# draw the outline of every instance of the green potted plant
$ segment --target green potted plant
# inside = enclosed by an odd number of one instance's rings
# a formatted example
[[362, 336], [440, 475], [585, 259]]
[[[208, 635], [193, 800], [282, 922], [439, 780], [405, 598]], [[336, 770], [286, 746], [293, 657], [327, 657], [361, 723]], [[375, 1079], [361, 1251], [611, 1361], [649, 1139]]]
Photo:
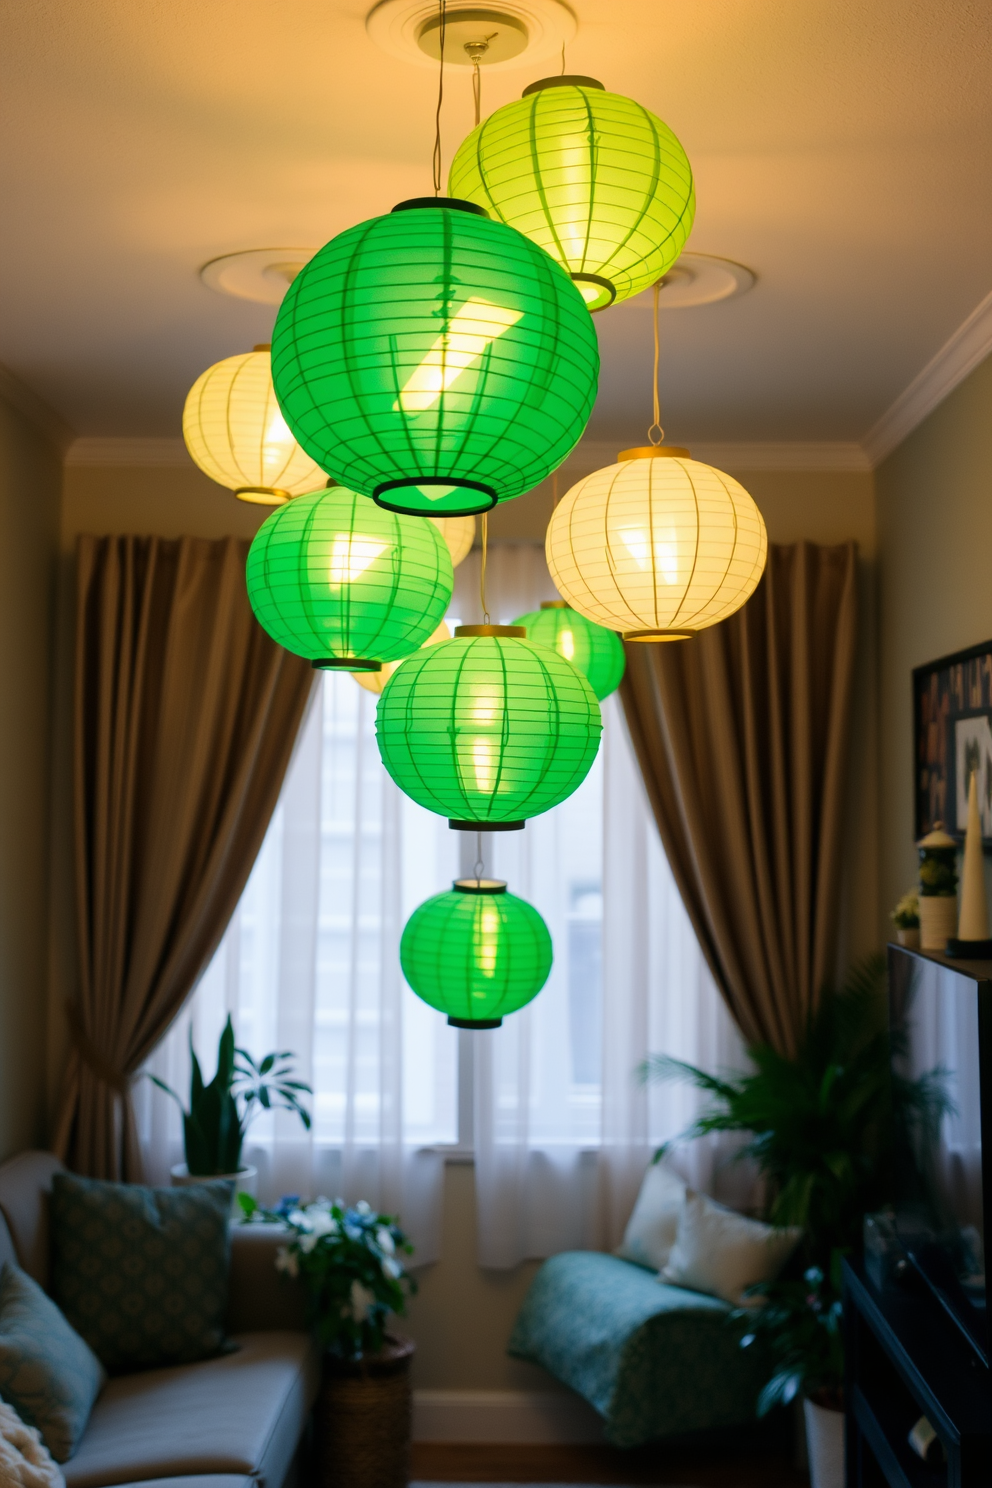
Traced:
[[852, 969], [838, 991], [825, 990], [810, 1014], [794, 1055], [781, 1054], [765, 1044], [748, 1048], [751, 1070], [722, 1078], [667, 1056], [653, 1056], [640, 1068], [644, 1080], [685, 1078], [712, 1098], [709, 1105], [678, 1141], [720, 1131], [746, 1137], [735, 1158], [752, 1158], [765, 1182], [765, 1218], [772, 1224], [801, 1226], [804, 1235], [794, 1261], [779, 1280], [752, 1289], [759, 1304], [737, 1314], [747, 1344], [766, 1337], [775, 1371], [761, 1396], [761, 1412], [803, 1393], [814, 1488], [830, 1488], [842, 1470], [842, 1379], [840, 1263], [845, 1254], [860, 1249], [864, 1215], [880, 1208], [889, 1198], [890, 1175], [896, 1162], [918, 1143], [918, 1133], [931, 1131], [947, 1104], [938, 1070], [911, 1081], [892, 1075], [892, 1056], [897, 1037], [888, 1026], [885, 958], [876, 954]]
[[407, 1299], [417, 1288], [403, 1261], [413, 1249], [394, 1217], [377, 1213], [363, 1200], [352, 1207], [322, 1199], [302, 1205], [294, 1198], [284, 1200], [276, 1210], [261, 1208], [245, 1193], [238, 1200], [247, 1221], [262, 1220], [284, 1224], [290, 1236], [277, 1253], [276, 1266], [288, 1277], [303, 1283], [311, 1326], [324, 1351], [323, 1382], [316, 1409], [316, 1463], [318, 1484], [325, 1488], [345, 1482], [352, 1488], [399, 1488], [406, 1484], [411, 1418], [409, 1367], [415, 1345], [386, 1331], [390, 1317], [404, 1315]]
[[237, 1047], [230, 1015], [219, 1039], [217, 1069], [213, 1081], [205, 1084], [190, 1034], [191, 1080], [188, 1111], [175, 1091], [157, 1076], [149, 1075], [152, 1082], [175, 1100], [182, 1110], [185, 1162], [172, 1167], [172, 1182], [181, 1185], [209, 1178], [227, 1178], [233, 1180], [237, 1189], [252, 1190], [257, 1182], [257, 1171], [241, 1162], [244, 1139], [250, 1122], [261, 1110], [282, 1109], [294, 1111], [308, 1130], [312, 1122], [299, 1097], [312, 1092], [310, 1086], [293, 1078], [292, 1053], [270, 1053], [257, 1063], [247, 1050]]
[[908, 948], [917, 949], [920, 945], [919, 897], [917, 891], [914, 887], [904, 894], [889, 915], [895, 927], [898, 943]]

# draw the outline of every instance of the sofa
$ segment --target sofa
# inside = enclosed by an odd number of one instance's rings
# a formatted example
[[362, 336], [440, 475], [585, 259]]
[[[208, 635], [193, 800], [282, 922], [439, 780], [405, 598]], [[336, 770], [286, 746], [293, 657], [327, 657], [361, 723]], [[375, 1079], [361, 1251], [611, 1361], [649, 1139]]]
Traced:
[[[294, 1467], [320, 1380], [320, 1355], [305, 1326], [302, 1290], [275, 1271], [275, 1251], [285, 1236], [279, 1225], [232, 1226], [227, 1332], [239, 1347], [234, 1352], [191, 1364], [111, 1377], [97, 1399], [78, 1450], [62, 1467], [68, 1488], [110, 1488], [114, 1485], [154, 1484], [163, 1488], [283, 1488]], [[31, 1150], [0, 1165], [0, 1263], [13, 1260], [47, 1290], [49, 1280], [48, 1202], [54, 1173], [64, 1170], [56, 1156]]]

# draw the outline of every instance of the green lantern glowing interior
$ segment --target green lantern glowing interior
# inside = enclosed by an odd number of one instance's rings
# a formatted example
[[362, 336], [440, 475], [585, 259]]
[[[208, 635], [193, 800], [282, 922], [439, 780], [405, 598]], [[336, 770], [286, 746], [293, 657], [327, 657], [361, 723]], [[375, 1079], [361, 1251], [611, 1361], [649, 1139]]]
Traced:
[[583, 433], [595, 397], [599, 362], [597, 340], [579, 294], [555, 261], [534, 243], [470, 203], [429, 198], [402, 203], [390, 213], [350, 228], [326, 244], [297, 276], [282, 302], [273, 335], [272, 364], [275, 388], [285, 420], [304, 450], [334, 478], [392, 510], [442, 516], [471, 514], [530, 490], [561, 463]]
[[575, 665], [587, 678], [598, 700], [602, 700], [616, 690], [624, 674], [625, 660], [622, 642], [616, 633], [587, 619], [562, 601], [543, 601], [539, 610], [522, 615], [513, 621], [514, 626], [523, 627], [531, 641], [550, 647]]
[[400, 660], [416, 651], [438, 626], [450, 603], [454, 578], [448, 547], [436, 524], [382, 510], [366, 498], [339, 486], [298, 497], [273, 512], [263, 524], [250, 547], [246, 574], [249, 599], [257, 619], [270, 636], [288, 650], [311, 660], [314, 666], [377, 671], [383, 662]]
[[452, 827], [474, 830], [509, 830], [565, 800], [583, 781], [597, 753], [603, 723], [593, 690], [580, 670], [546, 647], [530, 643], [520, 628], [497, 626], [459, 626], [453, 639], [418, 652], [392, 675], [381, 695], [376, 718], [377, 741], [384, 766], [398, 786], [421, 806], [449, 818]]
[[401, 968], [411, 989], [430, 1006], [448, 1015], [448, 1022], [457, 1027], [482, 1029], [498, 1027], [503, 1017], [520, 1009], [535, 997], [547, 981], [553, 961], [552, 939], [542, 917], [529, 903], [507, 892], [505, 883], [495, 880], [456, 880], [452, 890], [432, 897], [414, 911], [403, 931], [400, 947]]
[[691, 229], [696, 206], [692, 170], [680, 142], [663, 121], [633, 100], [606, 90], [591, 78], [560, 76], [531, 84], [521, 99], [497, 109], [464, 140], [453, 159], [449, 183], [451, 194], [472, 200], [546, 249], [573, 277], [592, 311], [640, 292], [664, 275], [680, 254]]

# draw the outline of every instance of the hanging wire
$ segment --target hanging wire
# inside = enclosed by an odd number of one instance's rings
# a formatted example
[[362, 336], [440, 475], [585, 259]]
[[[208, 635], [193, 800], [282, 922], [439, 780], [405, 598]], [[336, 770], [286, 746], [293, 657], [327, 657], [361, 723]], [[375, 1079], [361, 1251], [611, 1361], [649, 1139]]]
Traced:
[[566, 64], [565, 57], [565, 42], [562, 43], [561, 60], [561, 75], [564, 76]]
[[659, 369], [660, 342], [659, 337], [659, 306], [660, 282], [656, 282], [653, 288], [654, 350], [653, 373], [653, 421], [648, 431], [649, 442], [655, 447], [663, 442], [665, 435], [660, 422]]
[[476, 128], [480, 124], [481, 118], [481, 73], [479, 63], [477, 59], [473, 63], [473, 75], [472, 80], [474, 111], [474, 123]]
[[440, 56], [437, 103], [435, 125], [435, 139], [433, 155], [433, 184], [435, 197], [440, 196], [442, 163], [441, 148], [441, 115], [443, 96], [444, 57], [446, 26], [446, 0], [439, 0], [439, 34]]
[[487, 550], [488, 544], [488, 511], [482, 514], [481, 526], [482, 532], [481, 566], [480, 571], [480, 598], [484, 624], [490, 624], [490, 617], [487, 606], [486, 593]]

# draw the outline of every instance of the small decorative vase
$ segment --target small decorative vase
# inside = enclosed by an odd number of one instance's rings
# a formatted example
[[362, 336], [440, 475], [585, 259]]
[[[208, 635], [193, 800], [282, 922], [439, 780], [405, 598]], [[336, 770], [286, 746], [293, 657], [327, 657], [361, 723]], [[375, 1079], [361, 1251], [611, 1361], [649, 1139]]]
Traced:
[[811, 1488], [845, 1488], [845, 1418], [842, 1410], [830, 1409], [807, 1398], [803, 1401]]
[[410, 1365], [415, 1346], [411, 1339], [387, 1336], [382, 1351], [352, 1362], [325, 1355], [322, 1384], [315, 1409], [316, 1488], [406, 1488], [408, 1477], [412, 1411]]
[[233, 1182], [232, 1204], [231, 1208], [232, 1216], [241, 1218], [241, 1209], [237, 1202], [237, 1194], [242, 1191], [257, 1198], [258, 1172], [254, 1166], [246, 1165], [235, 1173], [208, 1175], [194, 1175], [189, 1173], [187, 1163], [173, 1165], [170, 1172], [172, 1186], [190, 1186], [212, 1181], [225, 1180]]
[[896, 936], [898, 944], [904, 947], [912, 949], [919, 949], [921, 946], [920, 929], [918, 925], [915, 927], [907, 928], [897, 927]]
[[956, 935], [958, 912], [956, 895], [921, 895], [919, 901], [920, 935], [920, 949], [945, 952], [948, 939]]

